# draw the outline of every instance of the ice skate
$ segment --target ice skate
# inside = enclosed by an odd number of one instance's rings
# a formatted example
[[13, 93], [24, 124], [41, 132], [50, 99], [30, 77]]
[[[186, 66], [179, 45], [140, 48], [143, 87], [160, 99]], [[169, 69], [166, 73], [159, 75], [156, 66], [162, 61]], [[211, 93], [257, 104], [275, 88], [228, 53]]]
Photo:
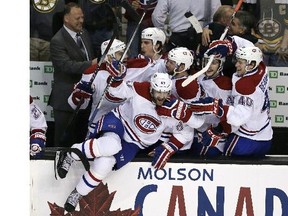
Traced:
[[69, 170], [69, 169], [74, 161], [74, 159], [66, 152], [60, 151], [56, 153], [55, 161], [56, 167], [56, 171], [58, 175], [61, 179], [65, 178]]
[[74, 189], [68, 197], [65, 203], [64, 208], [67, 212], [71, 212], [75, 211], [75, 209], [77, 205], [82, 197], [82, 195], [78, 193], [76, 189]]

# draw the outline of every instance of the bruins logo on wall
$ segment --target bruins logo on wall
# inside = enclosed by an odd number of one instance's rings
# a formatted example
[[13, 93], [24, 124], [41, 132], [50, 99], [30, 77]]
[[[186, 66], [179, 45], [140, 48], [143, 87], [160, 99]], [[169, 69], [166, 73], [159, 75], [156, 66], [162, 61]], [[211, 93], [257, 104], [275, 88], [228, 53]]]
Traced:
[[41, 13], [48, 13], [52, 11], [55, 7], [58, 0], [33, 0], [33, 5], [36, 11], [37, 11]]

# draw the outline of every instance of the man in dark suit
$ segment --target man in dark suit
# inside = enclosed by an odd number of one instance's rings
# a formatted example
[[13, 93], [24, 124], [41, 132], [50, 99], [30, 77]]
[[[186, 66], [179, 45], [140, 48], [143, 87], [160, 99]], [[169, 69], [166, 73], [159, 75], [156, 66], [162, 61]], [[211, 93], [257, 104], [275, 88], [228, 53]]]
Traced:
[[84, 16], [82, 10], [78, 4], [71, 2], [66, 5], [64, 11], [63, 26], [54, 36], [51, 40], [50, 48], [51, 58], [54, 68], [54, 82], [48, 105], [49, 103], [53, 108], [55, 125], [54, 142], [54, 146], [68, 147], [75, 143], [83, 141], [85, 137], [87, 130], [88, 119], [90, 111], [89, 109], [84, 110], [80, 110], [72, 122], [74, 111], [68, 104], [67, 100], [73, 89], [74, 84], [80, 80], [83, 72], [92, 65], [97, 63], [97, 59], [94, 56], [90, 38], [87, 31], [83, 27]]

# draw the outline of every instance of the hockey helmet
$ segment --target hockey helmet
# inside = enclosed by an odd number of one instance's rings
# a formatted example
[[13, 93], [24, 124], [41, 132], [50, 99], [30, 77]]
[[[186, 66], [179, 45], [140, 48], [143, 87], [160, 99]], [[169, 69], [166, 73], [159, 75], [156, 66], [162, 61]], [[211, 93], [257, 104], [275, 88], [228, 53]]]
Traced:
[[251, 70], [255, 69], [263, 59], [263, 54], [261, 50], [257, 47], [241, 47], [236, 50], [235, 55], [236, 58], [242, 59], [247, 61], [247, 64], [252, 64], [250, 63], [255, 62], [255, 66]]
[[179, 72], [174, 71], [174, 72], [179, 73], [185, 71], [189, 69], [193, 63], [194, 59], [192, 54], [190, 50], [188, 48], [184, 47], [177, 47], [169, 51], [168, 55], [168, 59], [176, 62], [176, 69], [182, 64], [186, 65], [185, 66], [183, 71], [177, 71]]
[[160, 29], [155, 27], [149, 27], [145, 29], [144, 29], [141, 34], [141, 39], [148, 39], [152, 40], [153, 47], [154, 46], [156, 45], [158, 41], [161, 42], [162, 46], [164, 45], [166, 40], [166, 36], [164, 32]]
[[158, 92], [170, 92], [172, 88], [172, 81], [167, 73], [156, 72], [151, 78], [151, 82], [150, 80], [151, 86], [151, 92], [152, 90], [153, 89]]
[[[107, 55], [110, 55], [115, 58], [115, 53], [119, 51], [124, 51], [126, 47], [126, 44], [123, 42], [117, 39], [114, 39], [114, 40], [105, 58], [106, 61], [107, 59]], [[110, 41], [111, 40], [108, 40], [104, 41], [101, 45], [101, 55], [102, 53], [102, 56], [105, 51]]]

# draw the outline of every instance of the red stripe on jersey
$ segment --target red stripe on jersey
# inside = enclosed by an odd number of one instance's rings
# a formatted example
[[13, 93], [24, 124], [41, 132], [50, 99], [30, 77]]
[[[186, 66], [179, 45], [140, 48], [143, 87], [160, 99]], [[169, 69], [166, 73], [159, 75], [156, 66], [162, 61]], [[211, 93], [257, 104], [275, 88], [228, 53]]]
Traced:
[[30, 105], [33, 101], [33, 99], [31, 95], [30, 96]]
[[249, 76], [246, 76], [240, 79], [235, 83], [235, 87], [237, 91], [238, 92], [243, 95], [249, 95], [253, 93], [265, 74], [266, 67], [263, 62], [261, 62], [258, 67], [258, 71], [254, 74]]
[[182, 142], [181, 142], [176, 138], [172, 135], [170, 139], [169, 138], [169, 142], [173, 143], [173, 144], [179, 148], [179, 149], [184, 146]]
[[90, 170], [89, 169], [88, 173], [91, 178], [95, 181], [97, 182], [101, 182], [102, 180], [99, 179], [94, 176]]
[[128, 59], [127, 62], [127, 68], [141, 68], [145, 67], [148, 63], [149, 62], [145, 59]]
[[95, 139], [90, 139], [89, 144], [89, 151], [93, 158], [97, 158], [96, 157], [93, 151], [93, 140]]

